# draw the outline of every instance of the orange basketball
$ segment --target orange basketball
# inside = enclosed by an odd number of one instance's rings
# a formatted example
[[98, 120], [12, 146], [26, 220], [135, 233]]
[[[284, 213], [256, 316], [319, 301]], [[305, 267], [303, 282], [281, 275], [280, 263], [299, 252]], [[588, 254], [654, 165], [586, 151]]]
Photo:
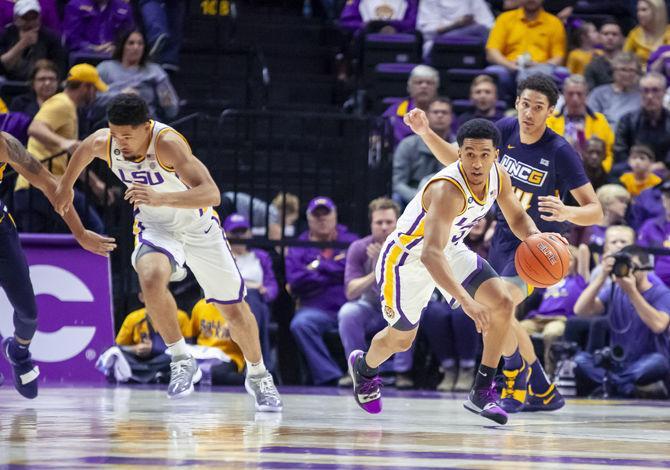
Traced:
[[518, 274], [527, 284], [537, 287], [548, 287], [555, 284], [565, 277], [569, 270], [571, 255], [566, 244], [555, 235], [541, 233], [530, 236], [520, 244], [515, 253], [515, 266]]

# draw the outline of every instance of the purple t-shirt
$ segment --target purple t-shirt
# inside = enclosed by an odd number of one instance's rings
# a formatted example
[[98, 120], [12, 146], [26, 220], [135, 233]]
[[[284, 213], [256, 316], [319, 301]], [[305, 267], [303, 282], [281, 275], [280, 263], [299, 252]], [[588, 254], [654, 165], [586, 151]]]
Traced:
[[546, 289], [541, 303], [538, 309], [531, 311], [526, 318], [531, 318], [539, 316], [558, 316], [569, 317], [574, 316], [574, 306], [577, 300], [587, 285], [586, 281], [578, 274], [568, 276], [557, 284]]
[[[643, 246], [668, 248], [670, 245], [670, 223], [666, 220], [665, 216], [661, 216], [646, 221], [642, 226], [638, 232], [638, 243]], [[658, 276], [666, 285], [670, 285], [670, 256], [655, 256], [655, 271]]]
[[406, 98], [406, 99], [398, 103], [392, 105], [384, 112], [382, 116], [388, 119], [393, 129], [394, 143], [395, 145], [405, 138], [412, 134], [411, 128], [404, 123], [403, 118], [405, 114], [416, 107], [414, 101], [410, 98]]
[[[374, 242], [372, 234], [362, 239], [356, 241], [351, 244], [347, 252], [346, 263], [344, 278], [345, 287], [350, 281], [367, 275], [374, 270], [377, 260], [370, 259], [367, 254], [367, 247]], [[374, 306], [380, 304], [380, 288], [376, 282], [363, 292], [360, 299], [366, 301]]]
[[[610, 344], [623, 346], [625, 356], [625, 362], [629, 364], [644, 355], [658, 352], [670, 358], [670, 339], [667, 330], [657, 335], [645, 324], [637, 313], [628, 296], [613, 282], [609, 287], [603, 287], [598, 296], [599, 300], [604, 304], [610, 319]], [[650, 275], [649, 280], [653, 284], [651, 288], [642, 294], [643, 298], [656, 309], [667, 314], [670, 312], [670, 288], [661, 283], [655, 282], [655, 276]]]

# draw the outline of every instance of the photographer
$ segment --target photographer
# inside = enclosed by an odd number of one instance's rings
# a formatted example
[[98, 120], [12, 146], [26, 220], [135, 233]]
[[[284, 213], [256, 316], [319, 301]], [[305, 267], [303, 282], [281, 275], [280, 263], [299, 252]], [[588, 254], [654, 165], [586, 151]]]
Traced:
[[[602, 269], [580, 296], [575, 305], [575, 312], [579, 315], [600, 315], [608, 312], [611, 331], [610, 342], [611, 348], [604, 348], [592, 354], [582, 352], [575, 356], [577, 387], [582, 394], [589, 392], [608, 381], [611, 387], [605, 391], [617, 396], [629, 397], [643, 394], [652, 389], [666, 396], [667, 392], [662, 382], [669, 374], [670, 339], [668, 332], [670, 321], [670, 289], [660, 282], [657, 277], [648, 273], [653, 270], [653, 264], [649, 255], [641, 247], [629, 246], [603, 260]], [[614, 280], [606, 288], [602, 287], [612, 275]]]

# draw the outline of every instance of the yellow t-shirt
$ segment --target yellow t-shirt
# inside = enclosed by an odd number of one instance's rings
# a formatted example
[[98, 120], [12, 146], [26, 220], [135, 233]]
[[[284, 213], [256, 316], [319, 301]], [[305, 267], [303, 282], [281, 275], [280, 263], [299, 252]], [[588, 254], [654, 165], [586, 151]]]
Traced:
[[[125, 319], [116, 337], [115, 343], [119, 346], [125, 346], [138, 344], [150, 337], [149, 333], [148, 320], [146, 312], [146, 308], [141, 308], [128, 314]], [[177, 313], [180, 330], [185, 339], [192, 338], [190, 321], [186, 312], [178, 309]]]
[[586, 67], [591, 61], [594, 56], [603, 54], [598, 50], [592, 50], [588, 51], [581, 49], [573, 49], [568, 55], [566, 63], [566, 66], [569, 70], [571, 74], [578, 74], [583, 75]]
[[527, 52], [531, 55], [532, 60], [539, 63], [544, 63], [553, 58], [566, 56], [566, 35], [564, 26], [559, 18], [541, 9], [536, 19], [531, 21], [526, 20], [522, 7], [501, 14], [497, 18], [491, 31], [486, 45], [486, 49], [498, 49], [509, 61], [516, 61], [517, 57]]
[[624, 186], [629, 193], [634, 197], [638, 196], [643, 190], [653, 187], [660, 183], [662, 179], [654, 173], [650, 173], [644, 181], [642, 182], [637, 181], [634, 174], [631, 172], [627, 172], [620, 176], [619, 180]]
[[638, 58], [642, 66], [646, 69], [648, 60], [652, 52], [661, 46], [670, 44], [670, 25], [667, 26], [662, 38], [661, 42], [654, 44], [646, 43], [643, 29], [639, 26], [637, 26], [630, 31], [623, 46], [623, 50], [627, 52], [633, 52]]
[[219, 348], [232, 359], [237, 366], [240, 372], [244, 369], [245, 363], [244, 357], [238, 345], [232, 340], [224, 318], [216, 306], [202, 299], [192, 308], [191, 319], [191, 329], [193, 337], [196, 339], [196, 344], [209, 347]]
[[[76, 105], [65, 93], [58, 93], [44, 102], [42, 106], [34, 118], [35, 121], [40, 121], [48, 125], [53, 132], [66, 139], [78, 139], [78, 121]], [[53, 146], [48, 146], [43, 144], [31, 136], [28, 141], [27, 150], [35, 157], [40, 160], [44, 160], [49, 157], [58, 153], [64, 149]], [[66, 154], [64, 156], [53, 159], [50, 164], [46, 164], [47, 168], [55, 175], [59, 176], [64, 174], [68, 159]], [[22, 177], [18, 177], [15, 190], [24, 189], [29, 187], [28, 181]]]
[[0, 98], [0, 114], [4, 114], [8, 113], [8, 108], [6, 104], [2, 98]]

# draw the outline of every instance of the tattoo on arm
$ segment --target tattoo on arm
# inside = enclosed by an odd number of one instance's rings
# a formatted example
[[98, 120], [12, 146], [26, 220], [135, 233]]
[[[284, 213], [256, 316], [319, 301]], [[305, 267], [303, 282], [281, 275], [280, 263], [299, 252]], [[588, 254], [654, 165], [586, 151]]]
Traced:
[[30, 173], [35, 174], [39, 174], [43, 169], [42, 164], [29, 153], [27, 151], [23, 145], [14, 137], [3, 132], [2, 137], [6, 144], [7, 155], [10, 163], [14, 163], [25, 169]]

